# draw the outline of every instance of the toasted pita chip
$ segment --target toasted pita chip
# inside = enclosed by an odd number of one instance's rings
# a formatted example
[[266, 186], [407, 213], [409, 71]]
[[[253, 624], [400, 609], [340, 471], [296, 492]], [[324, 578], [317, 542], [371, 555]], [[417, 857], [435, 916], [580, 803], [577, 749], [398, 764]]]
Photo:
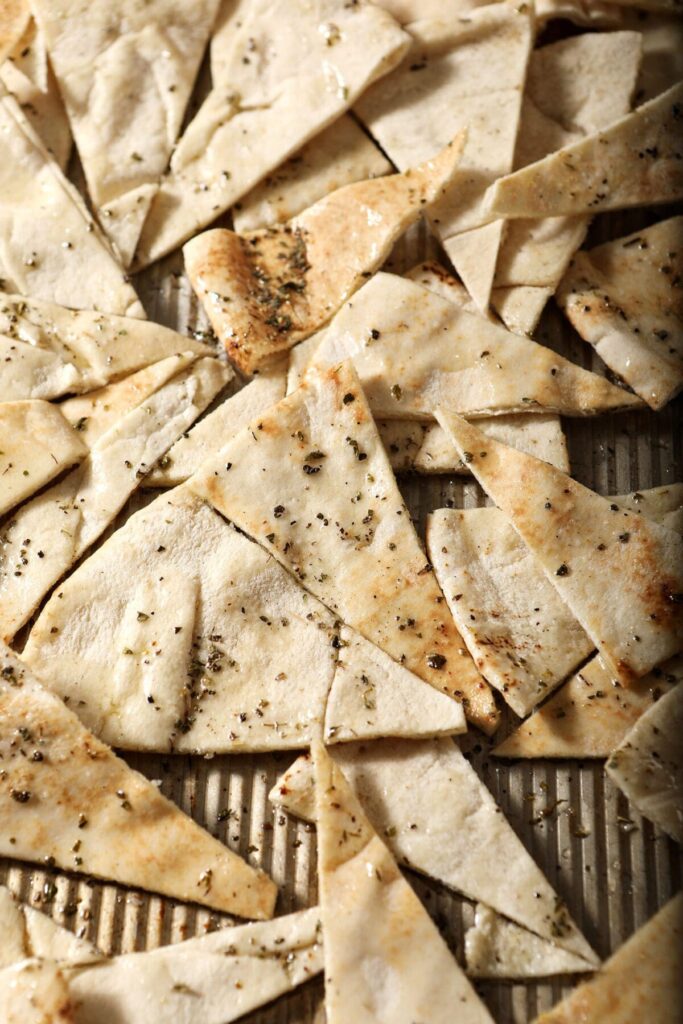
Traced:
[[468, 416], [523, 412], [581, 415], [638, 406], [641, 400], [531, 340], [514, 335], [498, 325], [464, 311], [420, 285], [393, 275], [379, 272], [339, 312], [326, 331], [310, 365], [318, 367], [334, 366], [344, 359], [351, 359], [365, 390], [373, 415], [380, 419], [403, 419], [432, 420], [438, 404]]
[[392, 69], [405, 53], [409, 39], [389, 15], [371, 4], [347, 4], [342, 0], [324, 0], [312, 6], [303, 0], [250, 0], [237, 7], [242, 16], [230, 20], [228, 31], [232, 39], [214, 88], [181, 139], [172, 156], [170, 169], [153, 201], [138, 246], [135, 263], [139, 268], [163, 256], [214, 220], [311, 139], [346, 111], [371, 81]]
[[318, 827], [318, 870], [324, 942], [326, 1020], [331, 1024], [342, 1024], [350, 1020], [363, 1024], [412, 1024], [416, 1021], [444, 1024], [453, 1020], [454, 1006], [462, 1024], [494, 1024], [491, 1017], [473, 989], [419, 899], [401, 873], [389, 850], [377, 835], [341, 771], [318, 742], [314, 751], [316, 778], [316, 816]]
[[0, 63], [2, 63], [13, 50], [27, 27], [31, 16], [30, 9], [26, 0], [0, 0]]
[[324, 326], [385, 259], [395, 241], [447, 187], [455, 174], [464, 141], [457, 137], [437, 157], [408, 172], [346, 185], [317, 203], [285, 225], [241, 236], [224, 229], [216, 229], [193, 238], [183, 249], [186, 270], [218, 337], [222, 340], [232, 361], [249, 374]]
[[671, 282], [683, 275], [683, 215], [658, 223], [637, 233], [604, 244], [576, 255], [559, 288], [558, 303], [583, 339], [591, 344], [609, 367], [623, 379], [655, 410], [659, 410], [683, 388], [683, 297]]
[[[494, 287], [492, 291], [492, 306], [508, 329], [514, 333], [525, 335], [531, 335], [537, 326], [546, 304], [553, 293], [553, 289], [533, 286], [512, 286], [510, 287]], [[523, 222], [512, 222], [512, 228], [515, 224]]]
[[643, 816], [652, 821], [679, 843], [683, 843], [683, 763], [680, 740], [683, 727], [683, 688], [680, 684], [675, 686], [646, 711], [611, 754], [606, 765], [607, 773]]
[[0, 951], [0, 968], [28, 958], [35, 957], [73, 964], [90, 964], [102, 958], [101, 952], [91, 943], [58, 924], [51, 918], [28, 905], [17, 901], [7, 887], [0, 886], [0, 923], [3, 939]]
[[4, 514], [56, 477], [59, 473], [82, 461], [88, 451], [78, 433], [72, 429], [58, 408], [43, 401], [0, 403], [0, 516]]
[[0, 1018], [4, 1024], [77, 1024], [73, 1005], [70, 1000], [67, 981], [59, 967], [54, 962], [36, 959], [29, 959], [0, 971]]
[[621, 506], [633, 512], [639, 513], [671, 530], [683, 534], [683, 482], [644, 490], [640, 492], [636, 491], [629, 494], [614, 496], [614, 500]]
[[491, 692], [475, 669], [450, 618], [400, 494], [357, 376], [348, 363], [328, 371], [310, 371], [302, 387], [243, 430], [189, 480], [187, 486], [208, 501], [266, 548], [314, 594], [346, 622], [429, 684], [464, 702], [467, 717], [486, 730], [494, 730], [498, 715]]
[[[459, 417], [437, 410], [437, 417], [482, 485], [500, 508], [541, 564], [544, 572], [596, 646], [611, 671], [627, 685], [666, 659], [678, 653], [683, 643], [681, 596], [683, 589], [683, 539], [674, 532], [612, 503], [548, 464], [492, 440]], [[605, 602], [605, 586], [618, 586], [619, 602]]]
[[436, 260], [426, 260], [412, 268], [402, 276], [417, 283], [468, 312], [477, 313], [477, 308], [463, 284]]
[[[421, 741], [382, 740], [369, 744], [343, 744], [332, 749], [333, 757], [345, 774], [376, 831], [383, 837], [397, 861], [438, 881], [473, 900], [481, 902], [557, 946], [596, 964], [597, 958], [572, 921], [565, 906], [540, 871], [493, 800], [490, 793], [451, 738]], [[314, 778], [311, 757], [301, 756], [273, 788], [269, 797], [277, 806], [310, 819], [315, 818]], [[504, 876], [491, 870], [492, 861], [505, 865]]]
[[444, 248], [451, 262], [456, 269], [474, 303], [477, 310], [485, 314], [489, 307], [499, 251], [504, 234], [505, 221], [499, 220], [486, 225], [454, 235], [444, 241]]
[[555, 1007], [537, 1018], [536, 1024], [575, 1024], [581, 1020], [599, 1022], [603, 1024], [625, 1024], [643, 1019], [643, 1013], [659, 1024], [677, 1024], [680, 1020], [680, 964], [683, 951], [683, 896], [679, 893], [629, 939], [603, 966], [594, 979], [581, 985]]
[[[8, 647], [0, 654], [0, 696], [2, 729], [3, 775], [0, 784], [0, 809], [4, 826], [0, 834], [0, 852], [2, 856], [44, 863], [50, 857], [61, 868], [144, 888], [176, 899], [189, 900], [238, 916], [262, 918], [271, 917], [277, 889], [265, 874], [253, 868], [203, 830], [158, 792], [154, 785], [126, 765], [87, 730], [61, 700], [44, 689]], [[22, 743], [16, 743], [21, 729]]]
[[681, 104], [683, 100], [683, 83], [680, 83], [605, 129], [497, 181], [489, 190], [486, 206], [490, 220], [504, 215], [510, 218], [589, 214], [637, 206], [671, 202], [683, 197], [683, 165], [680, 159]]
[[0, 165], [0, 276], [3, 289], [62, 304], [73, 308], [92, 309], [144, 318], [145, 314], [135, 292], [91, 217], [77, 190], [66, 179], [14, 99], [0, 82], [0, 129], [3, 139], [3, 159]]
[[0, 635], [9, 641], [34, 612], [47, 592], [96, 540], [113, 520], [148, 469], [192, 423], [224, 384], [224, 368], [217, 360], [206, 358], [183, 370], [140, 405], [130, 411], [100, 437], [80, 466], [20, 508], [7, 525], [0, 560]]
[[637, 95], [639, 102], [651, 99], [683, 79], [683, 21], [678, 16], [637, 10], [623, 12], [627, 26], [641, 33], [643, 49], [643, 59], [639, 78]]

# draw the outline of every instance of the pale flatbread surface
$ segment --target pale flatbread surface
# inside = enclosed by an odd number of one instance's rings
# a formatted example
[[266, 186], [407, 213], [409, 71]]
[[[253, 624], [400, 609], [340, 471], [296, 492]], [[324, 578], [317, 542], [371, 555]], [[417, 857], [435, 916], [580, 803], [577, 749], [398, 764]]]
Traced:
[[0, 1018], [4, 1024], [77, 1024], [70, 998], [66, 979], [58, 965], [51, 961], [31, 958], [0, 971]]
[[91, 943], [58, 924], [52, 918], [15, 898], [8, 888], [0, 885], [0, 925], [2, 929], [3, 941], [0, 950], [0, 968], [33, 957], [67, 962], [71, 964], [84, 963], [93, 963], [102, 958], [100, 951]]

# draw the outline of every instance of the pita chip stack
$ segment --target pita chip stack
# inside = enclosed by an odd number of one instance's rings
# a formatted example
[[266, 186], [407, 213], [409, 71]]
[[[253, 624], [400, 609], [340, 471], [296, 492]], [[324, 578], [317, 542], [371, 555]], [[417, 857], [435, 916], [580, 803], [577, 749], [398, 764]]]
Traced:
[[561, 283], [557, 301], [582, 338], [593, 346], [604, 362], [655, 410], [659, 410], [683, 388], [683, 298], [672, 282], [683, 277], [683, 215], [658, 223], [637, 233], [601, 245], [589, 251], [577, 253]]
[[[627, 685], [679, 651], [683, 642], [681, 595], [683, 588], [683, 541], [679, 534], [617, 506], [546, 463], [487, 438], [477, 428], [453, 414], [437, 411], [437, 416], [479, 482], [502, 510], [539, 562], [549, 580], [594, 643], [612, 674]], [[619, 588], [619, 603], [605, 602], [605, 586]]]
[[17, 656], [4, 646], [0, 655], [1, 744], [3, 752], [3, 774], [0, 783], [0, 812], [3, 823], [0, 846], [2, 856], [44, 863], [50, 857], [60, 869], [75, 871], [158, 892], [175, 899], [190, 900], [223, 912], [262, 919], [272, 916], [276, 893], [274, 883], [201, 829], [159, 793], [155, 786], [130, 768], [90, 733], [60, 699], [44, 689]]
[[186, 270], [219, 339], [223, 342], [230, 358], [244, 373], [252, 373], [321, 328], [386, 259], [395, 240], [441, 195], [453, 179], [460, 159], [463, 137], [456, 138], [434, 158], [408, 172], [350, 184], [325, 197], [283, 227], [274, 227], [242, 236], [225, 229], [215, 229], [193, 238], [183, 249]]
[[328, 1024], [344, 1024], [351, 1019], [358, 1024], [451, 1024], [454, 1012], [463, 1024], [493, 1024], [491, 1016], [479, 999], [428, 914], [401, 873], [390, 851], [378, 836], [338, 766], [329, 757], [321, 743], [314, 748], [318, 837], [318, 870], [324, 943], [325, 981], [325, 1007]]
[[596, 976], [573, 991], [558, 1005], [538, 1018], [535, 1024], [574, 1024], [583, 1020], [605, 1024], [634, 1024], [645, 1019], [662, 1024], [679, 1024], [681, 1017], [680, 968], [683, 951], [683, 896], [679, 893], [642, 927], [605, 963]]
[[332, 370], [310, 371], [301, 387], [234, 437], [214, 460], [207, 462], [186, 485], [266, 548], [312, 593], [344, 621], [425, 681], [463, 702], [468, 718], [489, 732], [495, 728], [498, 715], [491, 692], [474, 667], [453, 624], [402, 499], [358, 378], [348, 363]]

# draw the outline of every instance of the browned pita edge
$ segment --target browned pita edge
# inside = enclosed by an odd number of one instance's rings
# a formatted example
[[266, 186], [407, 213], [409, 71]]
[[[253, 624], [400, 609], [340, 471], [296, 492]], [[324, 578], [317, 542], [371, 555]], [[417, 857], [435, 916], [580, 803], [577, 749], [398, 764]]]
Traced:
[[240, 235], [225, 229], [215, 229], [190, 240], [183, 249], [187, 274], [231, 360], [245, 373], [252, 373], [326, 324], [339, 308], [382, 263], [397, 237], [413, 223], [428, 205], [440, 198], [455, 176], [465, 138], [462, 132], [436, 157], [407, 172], [344, 185], [284, 225]]

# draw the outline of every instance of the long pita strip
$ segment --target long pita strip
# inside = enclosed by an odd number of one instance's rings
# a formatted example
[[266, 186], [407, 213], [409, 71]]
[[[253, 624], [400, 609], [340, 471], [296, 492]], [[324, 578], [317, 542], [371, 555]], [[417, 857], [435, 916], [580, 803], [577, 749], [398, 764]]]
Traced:
[[58, 867], [158, 892], [175, 899], [190, 900], [228, 913], [257, 918], [271, 917], [277, 891], [270, 880], [201, 829], [159, 793], [154, 785], [130, 768], [90, 733], [60, 699], [46, 691], [7, 647], [0, 654], [0, 703], [2, 707], [0, 741], [3, 751], [3, 774], [0, 780], [0, 813], [4, 828], [0, 834], [0, 852], [3, 856], [44, 863], [50, 857]]
[[[492, 440], [456, 415], [437, 411], [437, 416], [477, 478], [535, 555], [547, 576], [593, 641], [615, 676], [628, 684], [680, 650], [683, 639], [681, 597], [683, 590], [683, 541], [679, 535], [600, 496], [549, 465]], [[619, 606], [604, 600], [604, 588], [611, 583], [620, 590]]]

